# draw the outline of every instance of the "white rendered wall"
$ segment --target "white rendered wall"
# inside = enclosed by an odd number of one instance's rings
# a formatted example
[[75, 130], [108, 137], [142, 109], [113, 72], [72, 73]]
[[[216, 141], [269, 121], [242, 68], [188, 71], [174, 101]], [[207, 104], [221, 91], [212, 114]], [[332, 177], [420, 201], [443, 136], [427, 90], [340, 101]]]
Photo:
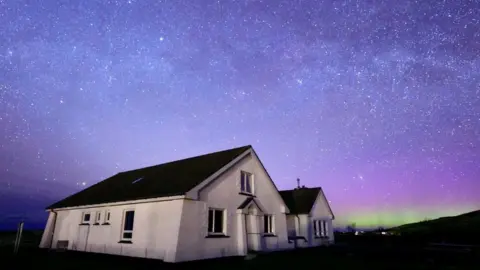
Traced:
[[[91, 214], [88, 237], [85, 251], [138, 257], [153, 258], [168, 261], [174, 261], [180, 223], [181, 212], [183, 207], [183, 200], [165, 201], [113, 206], [107, 207], [78, 209], [68, 210], [58, 210], [57, 218], [53, 237], [52, 248], [56, 247], [57, 241], [68, 240], [69, 242], [68, 248], [74, 250], [83, 249], [77, 245], [77, 235], [80, 228], [88, 225], [79, 225], [82, 221], [82, 213], [87, 211]], [[125, 210], [135, 210], [132, 244], [118, 243], [121, 239], [121, 231], [123, 223], [123, 215]], [[95, 221], [95, 213], [100, 210], [102, 214], [100, 224], [104, 222], [105, 210], [110, 210], [110, 225], [93, 225]]]
[[41, 241], [39, 245], [40, 248], [50, 248], [53, 238], [54, 227], [55, 225], [57, 213], [50, 211], [46, 225], [42, 235]]
[[287, 215], [287, 226], [288, 236], [295, 236], [299, 234], [299, 228], [298, 219], [296, 215]]
[[[330, 244], [334, 242], [333, 223], [333, 213], [331, 213], [328, 203], [325, 196], [321, 190], [311, 211], [310, 215], [306, 214], [293, 215], [289, 215], [288, 218], [289, 230], [293, 230], [295, 229], [298, 236], [302, 236], [306, 238], [307, 242], [303, 240], [297, 240], [297, 247], [310, 247], [317, 246], [326, 245]], [[316, 238], [314, 234], [314, 226], [313, 224], [314, 220], [323, 220], [327, 222], [327, 238]]]
[[[178, 243], [177, 261], [213, 258], [217, 257], [245, 255], [246, 250], [241, 247], [245, 231], [242, 224], [241, 215], [237, 213], [237, 208], [249, 197], [240, 194], [240, 174], [242, 170], [254, 174], [255, 187], [254, 191], [256, 198], [267, 213], [274, 215], [274, 224], [276, 237], [261, 237], [261, 244], [262, 250], [275, 250], [288, 248], [292, 245], [288, 243], [287, 234], [286, 217], [282, 210], [283, 202], [277, 191], [258, 161], [253, 155], [248, 155], [229, 170], [223, 174], [200, 192], [198, 201], [186, 201], [184, 205], [180, 235]], [[225, 209], [227, 217], [226, 230], [228, 238], [207, 238], [208, 214], [208, 207]], [[261, 224], [263, 232], [263, 221]]]
[[310, 226], [313, 233], [313, 220], [323, 220], [327, 221], [327, 233], [328, 237], [326, 240], [325, 238], [321, 239], [316, 239], [314, 242], [315, 245], [320, 245], [329, 244], [334, 242], [333, 219], [334, 217], [328, 204], [327, 199], [322, 189], [319, 193], [315, 203], [310, 214], [311, 218]]

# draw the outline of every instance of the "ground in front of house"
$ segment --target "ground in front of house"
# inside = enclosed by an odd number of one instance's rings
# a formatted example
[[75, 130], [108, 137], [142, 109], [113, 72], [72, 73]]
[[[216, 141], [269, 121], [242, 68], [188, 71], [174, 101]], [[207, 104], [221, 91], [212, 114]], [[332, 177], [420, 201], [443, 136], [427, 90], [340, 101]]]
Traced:
[[12, 256], [13, 247], [3, 246], [0, 250], [3, 265], [10, 265], [19, 268], [47, 268], [51, 270], [60, 269], [114, 269], [118, 270], [125, 269], [201, 269], [264, 269], [269, 268], [292, 269], [292, 267], [320, 267], [328, 269], [462, 269], [479, 269], [478, 251], [471, 251], [444, 249], [430, 249], [425, 247], [415, 246], [410, 247], [406, 246], [399, 247], [372, 245], [362, 246], [343, 244], [334, 246], [304, 249], [264, 254], [260, 254], [249, 260], [242, 258], [229, 258], [172, 264], [164, 263], [158, 260], [144, 259], [100, 254], [63, 251], [43, 250], [31, 247], [23, 247], [16, 256]]
[[480, 250], [479, 245], [471, 245], [472, 249], [456, 245], [432, 246], [420, 241], [416, 241], [403, 237], [365, 236], [356, 236], [348, 237], [337, 235], [337, 244], [333, 246], [260, 254], [248, 261], [243, 258], [230, 258], [173, 264], [164, 263], [158, 260], [136, 258], [81, 252], [45, 250], [36, 248], [41, 238], [41, 231], [26, 231], [22, 238], [22, 242], [18, 255], [13, 255], [13, 245], [15, 238], [15, 232], [0, 232], [0, 256], [3, 265], [10, 265], [20, 269], [45, 268], [50, 270], [61, 269], [113, 269], [117, 270], [128, 269], [201, 269], [257, 269], [276, 268], [283, 269], [321, 267], [329, 269], [366, 269], [370, 270], [381, 269], [480, 269]]

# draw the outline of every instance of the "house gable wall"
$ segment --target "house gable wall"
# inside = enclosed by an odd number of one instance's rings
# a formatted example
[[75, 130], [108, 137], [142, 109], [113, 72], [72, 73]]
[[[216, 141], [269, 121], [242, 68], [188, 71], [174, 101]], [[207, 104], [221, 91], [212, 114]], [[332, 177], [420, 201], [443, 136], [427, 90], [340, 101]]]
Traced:
[[[314, 246], [325, 245], [334, 242], [333, 227], [333, 214], [330, 209], [328, 202], [322, 190], [320, 190], [311, 211], [309, 215], [305, 214], [299, 215], [300, 219], [299, 218], [300, 230], [303, 236], [307, 238], [308, 242], [304, 243], [300, 243], [299, 246]], [[327, 225], [327, 238], [321, 238], [315, 237], [314, 228], [314, 220], [319, 220], [326, 221]]]
[[[189, 260], [202, 258], [202, 259], [226, 256], [246, 255], [239, 251], [239, 244], [243, 236], [242, 231], [242, 226], [237, 209], [249, 196], [240, 194], [240, 175], [242, 170], [254, 174], [254, 186], [255, 199], [260, 204], [267, 214], [273, 214], [276, 237], [262, 237], [262, 250], [276, 250], [290, 247], [287, 237], [285, 206], [275, 186], [253, 153], [246, 156], [216, 179], [199, 191], [199, 201], [190, 201], [184, 204], [181, 229], [178, 247], [178, 253], [177, 261]], [[226, 231], [229, 238], [206, 238], [208, 226], [208, 207], [225, 209], [227, 216]], [[263, 222], [261, 225], [263, 231]]]
[[[297, 247], [308, 247], [324, 245], [334, 242], [333, 225], [333, 214], [331, 211], [325, 196], [321, 190], [318, 194], [315, 202], [309, 215], [308, 214], [288, 215], [287, 219], [288, 223], [287, 222], [289, 233], [290, 231], [292, 236], [294, 231], [297, 236], [305, 237], [307, 241], [301, 240], [297, 240]], [[327, 222], [327, 230], [328, 238], [319, 238], [315, 237], [314, 230], [314, 220], [323, 220]]]
[[316, 238], [314, 242], [319, 244], [332, 243], [334, 242], [334, 235], [333, 224], [334, 214], [331, 209], [329, 205], [328, 201], [322, 189], [320, 191], [310, 214], [310, 221], [311, 219], [310, 225], [312, 228], [312, 234], [313, 232], [313, 220], [323, 220], [327, 222], [327, 239], [324, 238], [320, 239]]
[[318, 195], [314, 205], [313, 206], [310, 214], [314, 217], [317, 218], [324, 218], [333, 219], [333, 214], [330, 209], [328, 202], [322, 190], [318, 193]]

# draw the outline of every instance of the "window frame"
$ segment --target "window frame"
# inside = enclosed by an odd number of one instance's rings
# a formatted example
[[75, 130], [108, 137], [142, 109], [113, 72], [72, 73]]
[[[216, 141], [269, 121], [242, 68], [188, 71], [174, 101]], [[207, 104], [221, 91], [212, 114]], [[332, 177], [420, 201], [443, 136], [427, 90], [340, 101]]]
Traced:
[[[91, 213], [89, 212], [82, 212], [81, 223], [82, 224], [90, 224], [91, 218]], [[88, 216], [88, 220], [85, 220], [85, 217]]]
[[314, 236], [317, 238], [327, 238], [328, 236], [328, 225], [327, 220], [314, 220]]
[[101, 218], [101, 211], [96, 211], [95, 214], [94, 220], [94, 224], [98, 224], [96, 225], [100, 224]]
[[[226, 233], [227, 229], [226, 214], [226, 209], [220, 208], [209, 207], [208, 209], [207, 218], [207, 234], [210, 235], [219, 236], [223, 236], [227, 235]], [[220, 232], [215, 232], [215, 212], [218, 211], [222, 213], [222, 228]], [[212, 221], [212, 229], [210, 232], [210, 215], [211, 211], [213, 216]]]
[[104, 224], [109, 224], [109, 223], [111, 219], [111, 214], [110, 210], [106, 210], [104, 214]]
[[[242, 170], [240, 173], [240, 191], [241, 193], [253, 195], [255, 191], [255, 185], [254, 174], [249, 172], [245, 171]], [[247, 191], [247, 186], [251, 187], [250, 188], [250, 191]], [[249, 180], [251, 184], [247, 185], [247, 183]]]
[[[120, 237], [121, 241], [128, 242], [132, 242], [134, 229], [135, 217], [135, 209], [126, 209], [125, 211], [124, 209], [123, 215], [121, 229], [121, 233]], [[129, 212], [133, 212], [132, 228], [131, 230], [127, 230], [125, 229], [127, 214]], [[131, 235], [131, 237], [125, 237], [124, 234], [126, 233], [130, 233]]]
[[275, 220], [274, 215], [270, 214], [265, 214], [263, 217], [263, 234], [266, 235], [275, 235]]

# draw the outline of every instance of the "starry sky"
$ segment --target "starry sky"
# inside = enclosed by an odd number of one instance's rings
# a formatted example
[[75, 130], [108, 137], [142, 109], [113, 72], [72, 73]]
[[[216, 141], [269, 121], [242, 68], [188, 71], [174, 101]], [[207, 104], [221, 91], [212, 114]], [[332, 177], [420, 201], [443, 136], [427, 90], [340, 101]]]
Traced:
[[342, 227], [353, 222], [364, 227], [389, 226], [446, 215], [452, 215], [480, 208], [480, 26], [480, 3], [476, 0], [367, 1], [259, 0], [193, 0], [159, 1], [124, 0], [53, 1], [0, 0], [0, 224], [12, 224], [23, 218], [30, 225], [42, 226], [46, 216], [43, 208], [50, 203], [99, 181], [117, 172], [249, 144], [253, 146], [280, 190], [295, 187], [297, 176], [306, 187], [322, 186], [336, 216], [336, 226]]

